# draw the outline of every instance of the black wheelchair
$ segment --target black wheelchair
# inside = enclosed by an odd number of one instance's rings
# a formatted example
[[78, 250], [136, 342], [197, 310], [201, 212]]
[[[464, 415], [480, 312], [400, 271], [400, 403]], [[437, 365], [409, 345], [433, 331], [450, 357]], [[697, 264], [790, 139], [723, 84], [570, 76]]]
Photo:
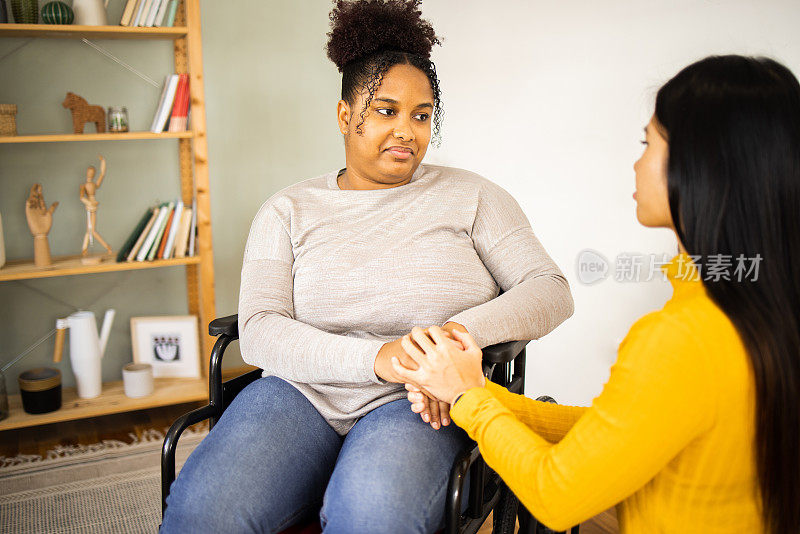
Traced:
[[[493, 470], [486, 465], [481, 456], [477, 444], [473, 443], [457, 457], [451, 470], [446, 498], [444, 534], [475, 534], [493, 511], [493, 534], [513, 534], [518, 519], [521, 534], [550, 534], [554, 532], [535, 520]], [[209, 373], [209, 404], [182, 415], [170, 427], [163, 443], [161, 461], [162, 497], [162, 515], [166, 508], [166, 500], [175, 477], [175, 452], [179, 437], [187, 427], [208, 419], [212, 429], [237, 394], [253, 381], [261, 377], [262, 371], [257, 369], [223, 382], [222, 377], [222, 361], [225, 350], [230, 343], [238, 339], [238, 315], [214, 319], [209, 325], [209, 334], [217, 338], [211, 354]], [[496, 344], [483, 349], [483, 369], [486, 377], [513, 392], [522, 394], [524, 389], [526, 346], [529, 341], [523, 340]], [[465, 511], [461, 514], [466, 479], [469, 472], [469, 499]], [[552, 398], [544, 396], [536, 400], [555, 402]], [[577, 534], [580, 526], [574, 526], [570, 532]]]

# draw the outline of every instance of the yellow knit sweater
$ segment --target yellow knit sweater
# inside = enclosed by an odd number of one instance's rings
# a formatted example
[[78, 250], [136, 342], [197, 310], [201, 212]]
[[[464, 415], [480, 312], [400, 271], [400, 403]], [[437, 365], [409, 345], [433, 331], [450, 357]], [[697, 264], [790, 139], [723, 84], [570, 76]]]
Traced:
[[762, 532], [754, 460], [754, 382], [746, 352], [732, 323], [707, 295], [701, 281], [682, 279], [692, 261], [681, 253], [663, 268], [673, 286], [673, 296], [661, 310], [648, 314], [635, 323], [619, 348], [617, 362], [612, 366], [607, 384], [589, 408], [548, 404], [517, 395], [489, 382], [485, 388], [472, 388], [451, 408], [451, 419], [476, 440], [486, 461], [504, 480], [537, 519], [554, 530], [564, 530], [616, 505], [621, 532], [639, 533]]

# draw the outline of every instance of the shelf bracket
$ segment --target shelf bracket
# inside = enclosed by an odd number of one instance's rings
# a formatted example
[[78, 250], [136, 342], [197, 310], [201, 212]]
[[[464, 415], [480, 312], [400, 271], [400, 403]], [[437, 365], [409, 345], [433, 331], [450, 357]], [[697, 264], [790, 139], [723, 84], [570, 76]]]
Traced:
[[15, 48], [8, 52], [4, 55], [0, 57], [0, 62], [1, 62], [7, 58], [23, 48], [29, 44], [33, 41], [33, 38], [30, 38]]
[[94, 49], [139, 77], [158, 89], [160, 86], [156, 81], [115, 56], [95, 43], [83, 37], [81, 41]]

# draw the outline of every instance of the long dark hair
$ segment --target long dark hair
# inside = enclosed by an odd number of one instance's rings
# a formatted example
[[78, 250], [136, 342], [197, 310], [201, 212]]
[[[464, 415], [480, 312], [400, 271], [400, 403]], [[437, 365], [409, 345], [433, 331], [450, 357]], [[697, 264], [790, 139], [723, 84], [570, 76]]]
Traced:
[[677, 235], [690, 255], [700, 255], [704, 260], [714, 255], [730, 256], [732, 263], [741, 257], [758, 266], [758, 273], [713, 281], [703, 276], [703, 283], [709, 295], [734, 324], [746, 348], [755, 379], [755, 463], [764, 525], [772, 532], [800, 532], [800, 302], [800, 84], [788, 69], [772, 59], [730, 55], [708, 57], [683, 69], [658, 91], [654, 115], [668, 142], [668, 192], [670, 209]]

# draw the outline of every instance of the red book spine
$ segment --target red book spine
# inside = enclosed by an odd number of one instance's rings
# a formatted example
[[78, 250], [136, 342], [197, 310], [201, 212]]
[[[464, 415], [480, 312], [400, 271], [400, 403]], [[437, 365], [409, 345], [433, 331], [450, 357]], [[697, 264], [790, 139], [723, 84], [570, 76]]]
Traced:
[[187, 73], [186, 86], [183, 104], [182, 112], [181, 116], [185, 119], [187, 118], [190, 104], [190, 91], [189, 89], [190, 81]]
[[166, 224], [164, 232], [158, 251], [156, 255], [156, 259], [163, 259], [164, 255], [164, 251], [165, 247], [173, 220], [175, 214], [175, 210], [173, 209]]
[[186, 119], [188, 111], [189, 99], [189, 79], [188, 74], [180, 74], [179, 80], [171, 115], [169, 131], [173, 132], [186, 130]]
[[184, 93], [187, 89], [186, 85], [189, 77], [185, 74], [180, 74], [180, 75], [172, 110], [171, 117], [177, 117], [181, 116], [180, 110], [184, 97]]
[[181, 101], [181, 106], [179, 110], [179, 117], [181, 121], [182, 130], [186, 130], [186, 120], [188, 112], [189, 102], [190, 98], [189, 83], [189, 77], [187, 73], [185, 80], [184, 90]]

